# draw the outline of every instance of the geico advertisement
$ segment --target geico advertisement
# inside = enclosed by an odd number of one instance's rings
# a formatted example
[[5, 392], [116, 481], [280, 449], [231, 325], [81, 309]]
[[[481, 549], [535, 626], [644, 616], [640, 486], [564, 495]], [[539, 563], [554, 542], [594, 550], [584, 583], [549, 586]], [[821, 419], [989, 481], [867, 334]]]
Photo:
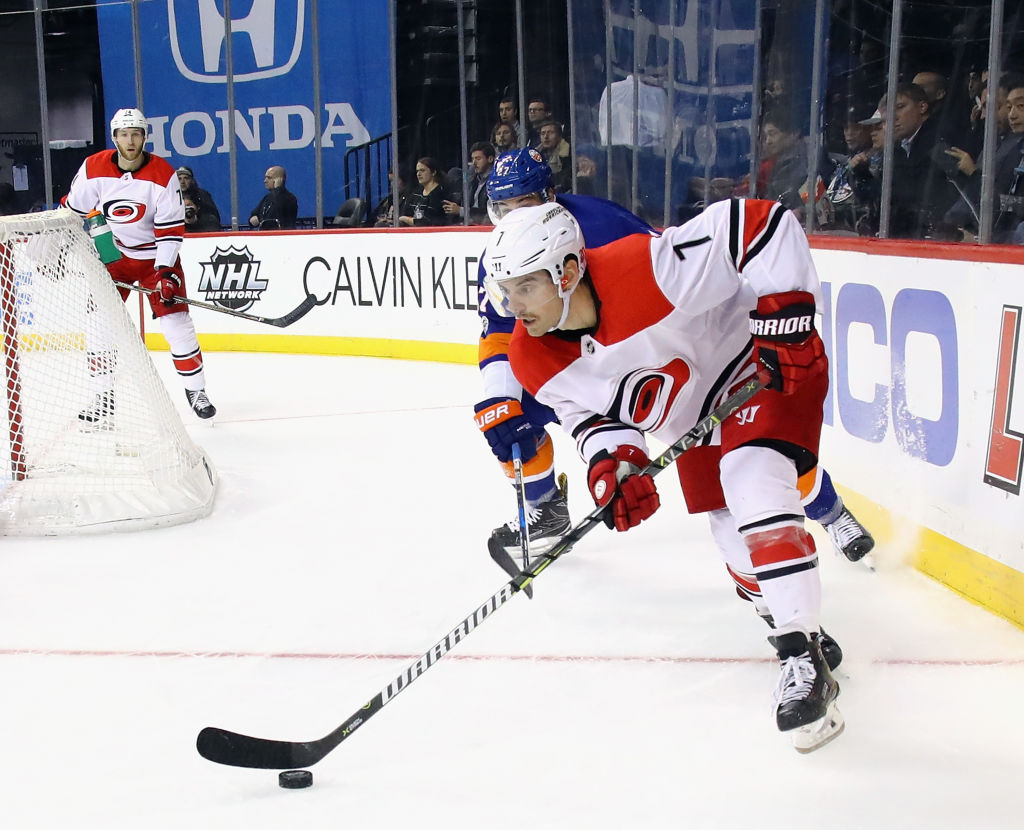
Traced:
[[826, 401], [822, 461], [837, 480], [894, 512], [1018, 570], [1024, 570], [1024, 514], [1020, 502], [1024, 433], [1024, 370], [1017, 359], [1024, 292], [1024, 268], [1018, 265], [927, 260], [817, 250], [813, 253], [823, 284], [822, 334], [830, 357], [831, 389]]
[[[288, 334], [415, 340], [450, 343], [474, 343], [480, 334], [477, 309], [477, 271], [480, 254], [488, 236], [486, 232], [392, 233], [365, 233], [261, 234], [257, 233], [219, 237], [187, 237], [181, 251], [190, 298], [222, 307], [267, 317], [283, 316], [311, 294], [318, 304], [304, 317], [287, 328]], [[192, 309], [200, 333], [282, 333], [276, 329], [213, 311]]]

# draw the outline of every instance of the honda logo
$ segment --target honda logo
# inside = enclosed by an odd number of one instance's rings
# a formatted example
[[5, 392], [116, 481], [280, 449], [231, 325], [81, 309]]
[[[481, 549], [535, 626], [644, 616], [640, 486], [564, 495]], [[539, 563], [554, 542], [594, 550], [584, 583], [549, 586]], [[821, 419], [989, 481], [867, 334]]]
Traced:
[[[250, 0], [249, 12], [241, 18], [231, 18], [233, 78], [236, 82], [253, 81], [287, 74], [297, 62], [303, 44], [305, 0]], [[202, 83], [226, 83], [225, 19], [217, 6], [217, 0], [167, 0], [170, 43], [174, 61], [180, 73], [187, 79]]]

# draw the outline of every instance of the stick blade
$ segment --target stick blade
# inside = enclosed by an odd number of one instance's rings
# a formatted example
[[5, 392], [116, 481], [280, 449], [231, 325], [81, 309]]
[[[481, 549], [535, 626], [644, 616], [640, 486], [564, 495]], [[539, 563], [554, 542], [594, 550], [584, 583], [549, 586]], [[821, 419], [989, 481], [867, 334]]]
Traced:
[[316, 298], [312, 295], [307, 295], [300, 305], [288, 313], [278, 318], [262, 318], [262, 322], [279, 327], [286, 327], [300, 319], [316, 306], [317, 302]]
[[[491, 537], [488, 541], [487, 545], [490, 556], [494, 562], [500, 566], [508, 575], [514, 578], [518, 577], [520, 573], [520, 569], [509, 553], [505, 549], [495, 538]], [[527, 584], [522, 589], [528, 598], [532, 599], [533, 595], [532, 585]]]
[[288, 742], [253, 737], [214, 727], [206, 727], [200, 731], [196, 741], [196, 748], [201, 756], [213, 762], [230, 766], [263, 769], [288, 769], [309, 767], [319, 761], [323, 756], [317, 741], [307, 742]]

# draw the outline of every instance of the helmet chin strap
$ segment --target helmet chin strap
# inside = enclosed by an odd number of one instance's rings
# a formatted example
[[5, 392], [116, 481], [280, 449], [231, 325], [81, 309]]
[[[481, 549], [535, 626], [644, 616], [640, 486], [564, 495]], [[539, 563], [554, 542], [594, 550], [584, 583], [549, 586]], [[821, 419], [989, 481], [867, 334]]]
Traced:
[[569, 312], [571, 294], [566, 294], [562, 297], [563, 309], [559, 321], [551, 328], [547, 331], [550, 333], [560, 328], [565, 322], [568, 316]]

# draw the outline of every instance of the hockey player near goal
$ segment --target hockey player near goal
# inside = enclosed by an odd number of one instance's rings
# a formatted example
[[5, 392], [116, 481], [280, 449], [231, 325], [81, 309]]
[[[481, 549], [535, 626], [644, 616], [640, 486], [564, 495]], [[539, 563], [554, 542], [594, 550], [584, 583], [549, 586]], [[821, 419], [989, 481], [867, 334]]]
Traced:
[[[88, 157], [77, 172], [63, 204], [83, 217], [93, 210], [101, 210], [111, 230], [122, 258], [106, 266], [113, 279], [152, 290], [149, 298], [152, 310], [170, 347], [174, 366], [182, 379], [190, 408], [201, 419], [213, 418], [217, 411], [206, 394], [203, 358], [188, 306], [175, 299], [187, 296], [179, 254], [184, 232], [184, 204], [177, 175], [168, 162], [143, 150], [147, 138], [148, 122], [140, 109], [118, 109], [110, 123], [110, 134], [116, 150], [104, 150]], [[78, 416], [85, 422], [100, 422], [114, 415], [113, 369], [108, 364], [114, 357], [99, 353], [89, 356], [97, 395], [92, 405]], [[123, 300], [128, 297], [128, 289], [118, 288]]]
[[553, 409], [588, 465], [588, 486], [608, 525], [622, 532], [650, 517], [661, 504], [652, 476], [640, 473], [649, 463], [645, 432], [670, 444], [756, 372], [768, 386], [718, 428], [709, 444], [684, 453], [677, 464], [689, 511], [709, 513], [712, 535], [735, 580], [746, 580], [772, 618], [774, 630], [769, 640], [779, 654], [781, 672], [774, 696], [777, 728], [792, 733], [796, 749], [809, 752], [840, 734], [844, 722], [835, 704], [840, 690], [822, 654], [820, 622], [821, 589], [814, 542], [805, 529], [798, 479], [815, 467], [829, 373], [823, 344], [813, 325], [820, 287], [803, 231], [790, 213], [774, 202], [731, 200], [714, 204], [696, 218], [657, 237], [638, 233], [601, 247], [586, 249], [579, 224], [563, 206], [543, 205], [513, 211], [497, 224], [488, 242], [485, 283], [493, 305], [518, 320], [507, 351], [513, 374], [537, 400]]
[[[477, 423], [509, 479], [513, 479], [512, 443], [520, 444], [526, 493], [528, 530], [532, 550], [538, 554], [550, 548], [571, 526], [564, 486], [557, 486], [552, 444], [545, 427], [557, 419], [552, 409], [538, 402], [523, 388], [508, 366], [508, 346], [515, 320], [500, 313], [489, 301], [484, 285], [486, 251], [480, 258], [478, 306], [482, 324], [478, 358], [484, 390], [483, 399], [475, 407]], [[487, 182], [491, 219], [496, 223], [514, 208], [555, 202], [566, 208], [576, 219], [587, 248], [596, 248], [631, 234], [658, 235], [650, 225], [616, 203], [601, 198], [553, 193], [550, 167], [533, 148], [524, 148], [498, 157]], [[799, 480], [805, 514], [825, 527], [836, 551], [857, 562], [874, 547], [873, 537], [844, 505], [824, 467], [817, 466]], [[491, 533], [511, 555], [520, 549], [518, 515]], [[735, 579], [738, 595], [754, 601], [763, 617], [770, 620], [754, 584], [740, 577]], [[838, 665], [838, 646], [829, 662]]]

